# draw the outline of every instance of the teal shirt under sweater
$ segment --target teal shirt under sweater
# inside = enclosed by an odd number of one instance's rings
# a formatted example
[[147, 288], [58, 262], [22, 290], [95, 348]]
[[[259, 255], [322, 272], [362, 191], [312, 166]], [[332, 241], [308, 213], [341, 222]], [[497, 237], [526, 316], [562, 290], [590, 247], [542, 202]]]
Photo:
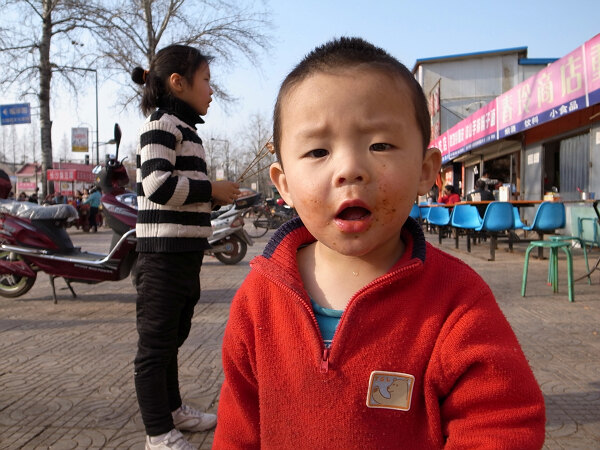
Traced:
[[343, 313], [343, 310], [336, 310], [322, 307], [316, 303], [311, 298], [311, 303], [324, 341], [325, 347], [328, 348], [331, 346], [332, 340], [341, 317]]

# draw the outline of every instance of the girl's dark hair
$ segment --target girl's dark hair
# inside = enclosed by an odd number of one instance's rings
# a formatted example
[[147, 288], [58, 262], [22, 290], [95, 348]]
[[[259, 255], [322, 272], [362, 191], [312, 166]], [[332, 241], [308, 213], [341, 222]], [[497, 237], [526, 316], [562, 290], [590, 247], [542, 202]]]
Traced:
[[402, 63], [382, 49], [360, 38], [352, 37], [341, 37], [316, 48], [311, 52], [290, 72], [281, 85], [274, 109], [273, 122], [273, 143], [278, 160], [281, 162], [280, 152], [281, 136], [281, 114], [282, 102], [289, 92], [298, 84], [315, 73], [325, 73], [351, 67], [364, 66], [383, 71], [401, 78], [410, 90], [417, 123], [422, 136], [423, 152], [430, 143], [431, 131], [430, 116], [427, 101], [422, 89], [410, 71]]
[[168, 79], [173, 73], [177, 73], [182, 76], [192, 85], [195, 71], [204, 64], [208, 64], [212, 59], [211, 57], [204, 55], [197, 49], [186, 45], [170, 45], [157, 52], [151, 62], [150, 67], [147, 71], [140, 67], [134, 68], [131, 74], [131, 78], [136, 84], [143, 85], [141, 104], [141, 108], [144, 114], [149, 114], [158, 107], [166, 106], [170, 100], [171, 94], [168, 87]]

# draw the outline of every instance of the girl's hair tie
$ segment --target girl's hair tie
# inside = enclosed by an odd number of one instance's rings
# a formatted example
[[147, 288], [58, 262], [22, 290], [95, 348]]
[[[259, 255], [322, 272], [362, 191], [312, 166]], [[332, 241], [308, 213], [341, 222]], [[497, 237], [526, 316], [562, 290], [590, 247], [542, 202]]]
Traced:
[[147, 76], [149, 72], [148, 70], [144, 70], [143, 72], [142, 79], [145, 84], [146, 82]]

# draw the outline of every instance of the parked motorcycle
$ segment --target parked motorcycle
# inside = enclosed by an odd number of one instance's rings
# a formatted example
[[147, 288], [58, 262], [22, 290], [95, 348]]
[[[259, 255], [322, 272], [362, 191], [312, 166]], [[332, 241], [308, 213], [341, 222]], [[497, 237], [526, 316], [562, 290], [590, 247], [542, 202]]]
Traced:
[[73, 296], [77, 297], [70, 283], [79, 282], [92, 284], [104, 281], [115, 281], [123, 279], [129, 275], [137, 260], [135, 230], [136, 211], [129, 205], [119, 201], [119, 196], [125, 194], [125, 187], [128, 182], [127, 172], [118, 158], [118, 151], [121, 138], [121, 129], [115, 124], [116, 155], [98, 173], [99, 184], [103, 194], [101, 199], [107, 223], [113, 230], [113, 244], [108, 255], [88, 252], [74, 246], [65, 228], [66, 223], [79, 217], [75, 207], [66, 204], [42, 206], [26, 202], [18, 202], [4, 199], [0, 201], [0, 296], [9, 297], [19, 297], [29, 291], [35, 282], [38, 272], [42, 271], [49, 275], [54, 302], [57, 302], [54, 279], [60, 277], [64, 279]]
[[246, 209], [235, 205], [225, 212], [215, 212], [211, 222], [213, 229], [213, 233], [208, 239], [211, 249], [204, 252], [205, 254], [214, 256], [221, 262], [228, 265], [238, 264], [244, 258], [247, 252], [248, 245], [253, 245], [253, 241], [244, 229], [244, 221], [242, 216]]

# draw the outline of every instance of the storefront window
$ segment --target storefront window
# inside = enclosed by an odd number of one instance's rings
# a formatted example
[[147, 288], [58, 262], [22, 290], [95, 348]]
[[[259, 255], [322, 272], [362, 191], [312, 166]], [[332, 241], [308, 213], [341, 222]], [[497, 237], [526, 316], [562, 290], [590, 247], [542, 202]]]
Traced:
[[556, 191], [560, 193], [561, 198], [565, 200], [579, 199], [579, 191], [587, 191], [589, 184], [589, 134], [586, 133], [581, 135], [545, 144], [544, 165], [544, 192]]

